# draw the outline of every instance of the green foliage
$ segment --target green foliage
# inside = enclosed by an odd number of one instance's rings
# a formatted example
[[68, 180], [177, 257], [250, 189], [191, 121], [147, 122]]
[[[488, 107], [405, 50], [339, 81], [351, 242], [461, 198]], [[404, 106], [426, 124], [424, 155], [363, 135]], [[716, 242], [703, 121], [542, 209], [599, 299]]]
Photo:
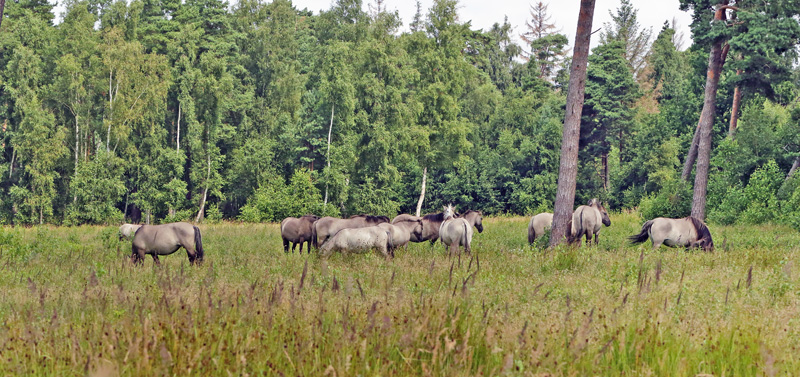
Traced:
[[123, 160], [110, 153], [101, 150], [94, 158], [79, 165], [70, 184], [70, 191], [75, 199], [68, 209], [65, 221], [66, 224], [115, 224], [122, 220], [122, 214], [114, 205], [125, 195], [125, 186], [122, 179], [124, 170]]
[[313, 182], [311, 173], [304, 169], [297, 169], [292, 177], [288, 185], [279, 177], [274, 176], [264, 180], [248, 200], [246, 205], [242, 209], [238, 219], [250, 222], [278, 222], [289, 216], [297, 217], [311, 213], [321, 216], [336, 216], [339, 212], [331, 205], [323, 206], [321, 194]]
[[643, 218], [650, 219], [658, 217], [679, 218], [689, 216], [691, 210], [692, 192], [691, 187], [680, 180], [672, 180], [656, 193], [652, 193], [642, 198], [639, 208]]

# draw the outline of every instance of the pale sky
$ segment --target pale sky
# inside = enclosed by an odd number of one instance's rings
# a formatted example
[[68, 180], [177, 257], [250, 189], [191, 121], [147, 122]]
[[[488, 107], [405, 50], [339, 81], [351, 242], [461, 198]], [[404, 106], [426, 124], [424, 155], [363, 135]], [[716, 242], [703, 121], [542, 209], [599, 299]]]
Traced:
[[[494, 23], [502, 23], [506, 15], [514, 29], [514, 35], [517, 36], [526, 30], [525, 24], [530, 18], [530, 6], [540, 0], [523, 1], [517, 0], [459, 0], [459, 17], [462, 22], [470, 21], [474, 29], [489, 30]], [[676, 19], [679, 33], [683, 33], [683, 49], [687, 48], [692, 43], [689, 28], [691, 13], [679, 11], [679, 0], [631, 0], [632, 5], [638, 9], [638, 21], [643, 28], [651, 27], [655, 37], [665, 21]], [[552, 21], [569, 40], [571, 46], [574, 42], [580, 0], [559, 0], [553, 1], [541, 0], [547, 5]], [[384, 0], [385, 7], [390, 11], [397, 10], [404, 24], [403, 30], [407, 30], [416, 10], [415, 0]], [[608, 11], [615, 11], [620, 4], [620, 0], [596, 0], [593, 24], [593, 31], [603, 27], [604, 23], [612, 21]], [[322, 10], [329, 10], [335, 0], [293, 0], [292, 2], [297, 9], [307, 8], [317, 14]], [[49, 0], [57, 4], [54, 10], [56, 22], [60, 22], [64, 7], [58, 0]], [[420, 0], [424, 16], [432, 4], [433, 0]], [[599, 39], [599, 32], [591, 36], [592, 46], [597, 46]], [[363, 0], [365, 11], [375, 0]], [[228, 0], [231, 4], [237, 0]]]
[[[489, 30], [494, 23], [502, 23], [506, 15], [513, 28], [516, 36], [525, 31], [525, 22], [530, 19], [530, 6], [540, 0], [523, 1], [517, 0], [459, 0], [459, 17], [462, 22], [471, 21], [473, 28]], [[638, 21], [643, 28], [652, 27], [654, 39], [664, 22], [676, 18], [678, 28], [684, 35], [684, 49], [688, 47], [691, 41], [689, 29], [692, 14], [679, 10], [679, 0], [631, 0], [632, 5], [638, 9]], [[551, 21], [567, 36], [571, 45], [574, 41], [580, 4], [580, 0], [561, 0], [553, 1], [541, 0], [548, 5]], [[592, 30], [602, 28], [604, 22], [611, 22], [610, 11], [614, 12], [620, 5], [620, 0], [596, 0]], [[415, 0], [384, 0], [385, 7], [390, 11], [397, 10], [403, 22], [405, 31], [413, 18], [416, 9]], [[306, 8], [318, 14], [320, 10], [329, 10], [332, 6], [333, 0], [292, 0], [297, 10]], [[420, 0], [424, 16], [432, 4], [433, 0]], [[599, 32], [592, 36], [592, 46], [596, 46], [599, 40]], [[365, 9], [375, 0], [363, 0]]]

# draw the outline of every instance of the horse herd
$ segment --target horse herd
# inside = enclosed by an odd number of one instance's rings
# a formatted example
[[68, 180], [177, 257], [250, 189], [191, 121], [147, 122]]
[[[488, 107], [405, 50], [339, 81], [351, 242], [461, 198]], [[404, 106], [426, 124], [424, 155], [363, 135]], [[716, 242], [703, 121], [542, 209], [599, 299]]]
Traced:
[[[447, 205], [443, 212], [421, 216], [402, 214], [390, 220], [387, 216], [357, 215], [346, 219], [308, 215], [297, 218], [290, 216], [281, 222], [280, 229], [285, 252], [294, 251], [299, 243], [302, 254], [304, 242], [310, 254], [312, 245], [326, 258], [334, 252], [363, 252], [374, 248], [387, 258], [394, 257], [395, 250], [400, 247], [406, 247], [409, 242], [421, 242], [430, 241], [432, 246], [438, 239], [448, 247], [451, 255], [463, 249], [470, 254], [474, 227], [479, 233], [483, 231], [482, 212], [471, 210], [458, 214], [452, 205]], [[155, 263], [159, 264], [158, 256], [172, 254], [182, 246], [187, 252], [190, 263], [202, 262], [204, 255], [200, 231], [195, 225], [179, 222], [159, 225], [145, 225], [123, 224], [119, 229], [119, 237], [131, 240], [133, 263], [141, 264], [146, 254], [152, 255]], [[650, 239], [654, 249], [662, 245], [713, 250], [713, 242], [708, 227], [701, 221], [693, 217], [678, 219], [658, 218], [644, 222], [641, 232], [628, 238], [634, 243], [640, 243]], [[611, 222], [606, 210], [599, 200], [594, 199], [577, 208], [568, 224], [567, 243], [579, 243], [585, 236], [586, 244], [598, 242], [598, 235], [603, 225], [610, 226]], [[531, 245], [551, 228], [554, 216], [550, 213], [541, 213], [532, 217], [528, 226], [528, 240]]]
[[285, 252], [294, 251], [298, 243], [302, 254], [304, 242], [309, 252], [312, 246], [318, 249], [323, 256], [329, 256], [333, 251], [354, 252], [376, 249], [387, 257], [393, 257], [397, 248], [406, 246], [410, 242], [419, 242], [430, 241], [432, 245], [439, 239], [453, 252], [457, 252], [461, 246], [466, 252], [470, 252], [474, 226], [479, 232], [483, 231], [482, 212], [469, 210], [461, 214], [456, 214], [452, 205], [448, 205], [442, 213], [425, 215], [420, 217], [406, 214], [399, 215], [391, 220], [385, 216], [358, 215], [345, 219], [312, 215], [306, 215], [299, 218], [291, 217], [284, 219], [281, 223], [281, 235]]

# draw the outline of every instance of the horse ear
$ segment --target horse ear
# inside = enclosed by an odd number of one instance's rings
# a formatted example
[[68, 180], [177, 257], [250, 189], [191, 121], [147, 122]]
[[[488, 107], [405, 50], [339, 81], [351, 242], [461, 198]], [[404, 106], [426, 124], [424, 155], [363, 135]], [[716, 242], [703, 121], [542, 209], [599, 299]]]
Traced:
[[594, 199], [590, 199], [587, 204], [588, 206], [592, 206], [594, 202]]

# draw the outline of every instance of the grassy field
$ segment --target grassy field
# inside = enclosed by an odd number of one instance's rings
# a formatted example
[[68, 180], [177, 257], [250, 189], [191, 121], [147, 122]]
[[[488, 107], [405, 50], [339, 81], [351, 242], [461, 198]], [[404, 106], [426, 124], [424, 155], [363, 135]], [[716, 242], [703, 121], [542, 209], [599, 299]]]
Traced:
[[284, 254], [277, 224], [225, 224], [201, 226], [207, 259], [201, 267], [190, 267], [184, 251], [162, 258], [162, 268], [154, 267], [150, 256], [140, 268], [129, 263], [130, 243], [116, 241], [116, 227], [34, 228], [0, 228], [0, 375], [114, 376], [161, 375], [403, 376], [408, 375], [453, 376], [571, 376], [575, 375], [694, 376], [792, 375], [800, 371], [798, 324], [800, 318], [798, 266], [800, 234], [787, 227], [711, 226], [717, 249], [712, 253], [664, 248], [652, 252], [649, 245], [629, 246], [624, 237], [638, 232], [642, 220], [635, 214], [617, 214], [601, 235], [599, 247], [546, 250], [528, 247], [526, 237], [527, 218], [484, 218], [485, 231], [474, 238], [473, 255], [449, 259], [441, 245], [415, 244], [388, 261], [377, 255], [335, 255], [326, 261], [315, 255]]

